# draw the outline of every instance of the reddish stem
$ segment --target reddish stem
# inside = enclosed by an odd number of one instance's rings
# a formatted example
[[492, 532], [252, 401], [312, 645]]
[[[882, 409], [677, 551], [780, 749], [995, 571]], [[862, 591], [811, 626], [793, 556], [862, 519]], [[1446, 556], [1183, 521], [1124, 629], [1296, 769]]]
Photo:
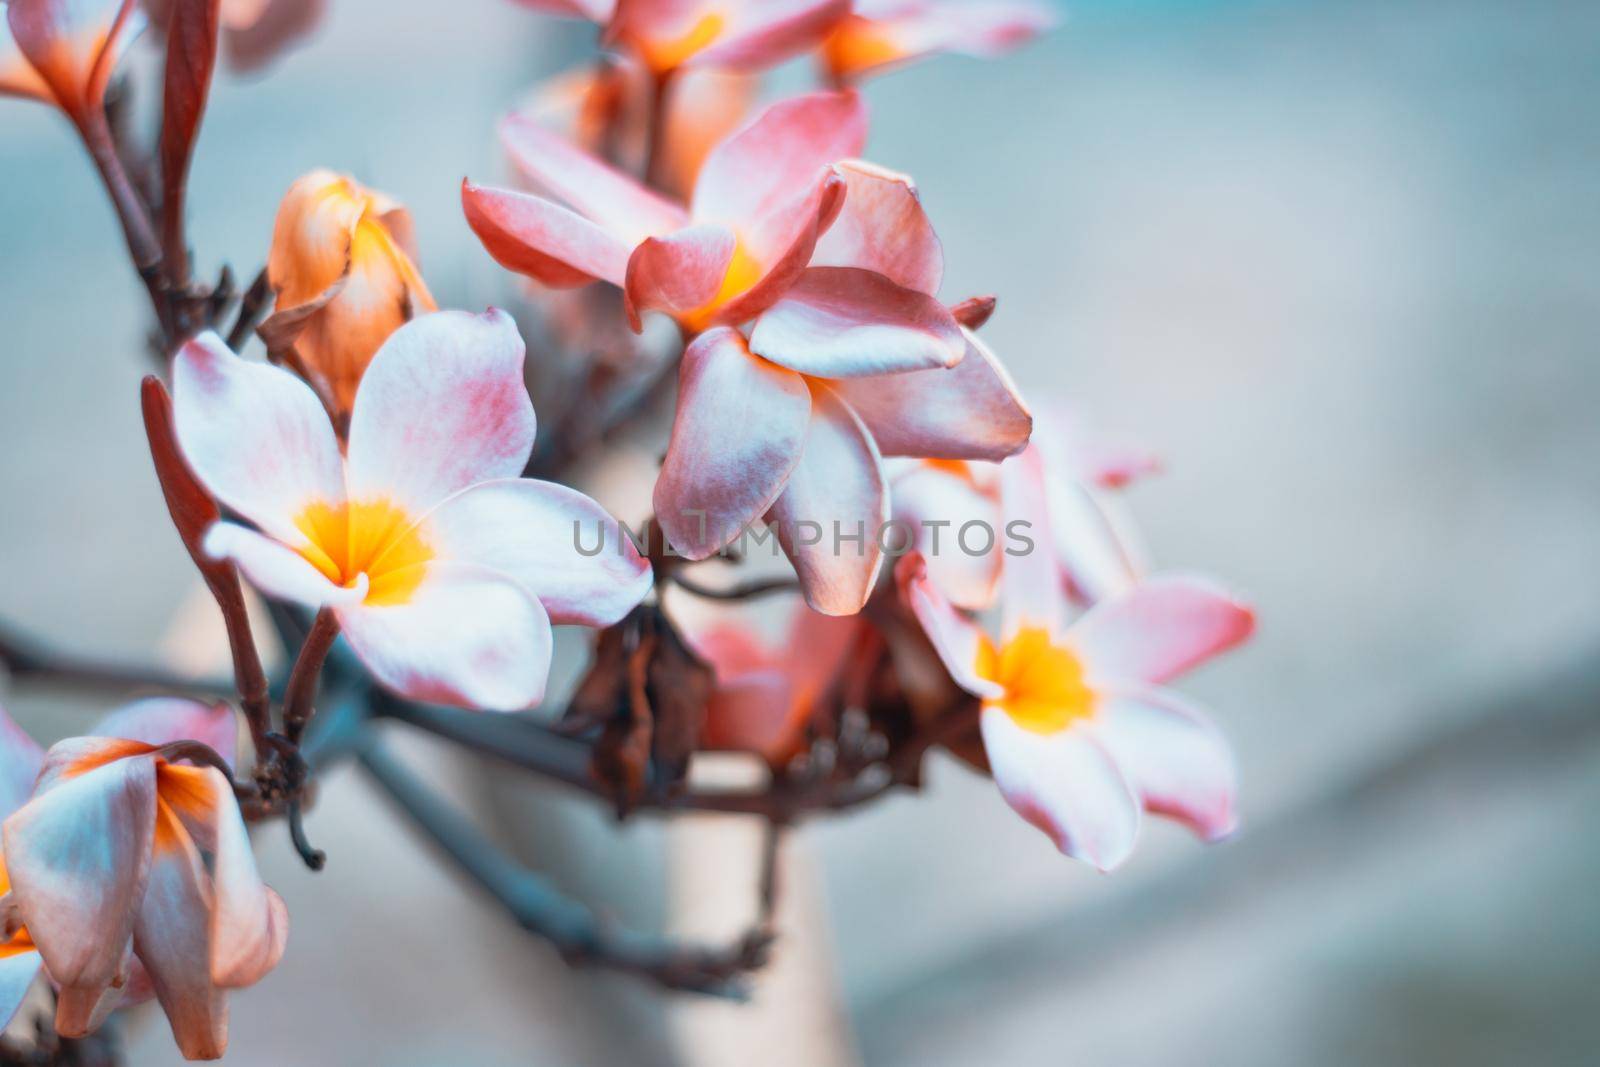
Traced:
[[322, 668], [333, 643], [339, 632], [339, 624], [331, 608], [324, 607], [318, 613], [293, 666], [285, 691], [283, 717], [285, 737], [292, 744], [297, 746], [314, 711], [313, 704]]

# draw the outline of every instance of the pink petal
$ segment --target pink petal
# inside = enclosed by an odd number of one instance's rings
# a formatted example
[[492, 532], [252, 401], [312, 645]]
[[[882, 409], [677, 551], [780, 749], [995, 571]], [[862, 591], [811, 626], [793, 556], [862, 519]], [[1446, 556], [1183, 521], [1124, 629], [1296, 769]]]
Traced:
[[615, 6], [614, 0], [516, 0], [522, 6], [554, 15], [584, 19], [604, 25], [611, 17]]
[[1001, 465], [1001, 500], [1006, 529], [996, 533], [1006, 538], [1005, 556], [1001, 567], [1002, 635], [1007, 640], [1023, 628], [1040, 628], [1053, 635], [1059, 633], [1065, 622], [1066, 608], [1062, 576], [1054, 552], [1047, 507], [1042, 459], [1035, 448], [1030, 447]]
[[816, 186], [820, 173], [837, 161], [859, 156], [866, 139], [866, 111], [854, 91], [807, 94], [773, 104], [738, 132], [712, 150], [702, 166], [694, 191], [692, 213], [696, 221], [720, 221], [741, 233], [752, 224], [794, 202]]
[[812, 398], [801, 376], [752, 356], [743, 337], [735, 329], [717, 328], [700, 335], [685, 351], [680, 372], [678, 405], [669, 446], [654, 492], [655, 515], [673, 548], [692, 559], [703, 559], [724, 546], [772, 505], [800, 459], [810, 421]]
[[44, 750], [0, 708], [0, 819], [8, 816], [24, 804], [33, 792], [34, 784], [44, 760]]
[[[4, 851], [12, 895], [53, 979], [60, 985], [56, 1028], [65, 1036], [81, 1036], [97, 1022], [108, 999], [114, 1004], [127, 973], [123, 970], [139, 900], [143, 897], [149, 868], [156, 799], [154, 758], [143, 756], [113, 758], [96, 766], [93, 762], [126, 749], [126, 742], [77, 739], [56, 745], [48, 752], [39, 794], [3, 823]], [[91, 768], [75, 774], [75, 768], [88, 764]]]
[[795, 718], [797, 706], [790, 680], [775, 668], [741, 675], [719, 683], [708, 701], [701, 742], [708, 751], [752, 752], [772, 762], [779, 762], [790, 753], [797, 732]]
[[155, 841], [147, 888], [139, 905], [133, 932], [135, 949], [147, 972], [156, 996], [166, 1014], [180, 1052], [188, 1059], [217, 1059], [227, 1047], [227, 1005], [224, 992], [210, 980], [209, 908], [210, 904], [205, 867], [197, 847], [170, 807], [162, 802], [155, 811]]
[[1148, 812], [1179, 818], [1207, 841], [1231, 834], [1238, 822], [1235, 808], [1236, 774], [1232, 754], [1226, 740], [1205, 715], [1169, 691], [1153, 689], [1105, 693], [1089, 727], [1116, 762]]
[[926, 560], [920, 552], [911, 552], [896, 565], [895, 577], [902, 596], [953, 680], [964, 689], [977, 696], [991, 698], [1000, 696], [1004, 691], [998, 684], [978, 674], [979, 662], [988, 640], [976, 624], [957, 611], [937, 585], [930, 578]]
[[244, 527], [226, 521], [215, 523], [206, 533], [202, 548], [213, 558], [231, 560], [254, 586], [266, 593], [314, 608], [330, 605], [359, 603], [367, 595], [368, 579], [363, 573], [354, 586], [337, 586], [302, 556], [279, 542]]
[[1013, 455], [1026, 444], [1034, 421], [1003, 367], [977, 336], [964, 329], [965, 355], [956, 366], [881, 377], [851, 378], [834, 384], [867, 424], [885, 455], [962, 459], [1000, 460]]
[[344, 479], [338, 443], [324, 407], [306, 383], [278, 367], [245, 361], [229, 351], [216, 334], [208, 331], [182, 346], [174, 359], [172, 388], [176, 434], [185, 457], [204, 485], [223, 502], [279, 540], [294, 545], [306, 542], [293, 520], [310, 503], [319, 501], [336, 506], [345, 500]]
[[688, 60], [691, 65], [737, 70], [760, 70], [777, 64], [818, 44], [850, 9], [850, 0], [766, 0], [758, 3], [747, 3], [736, 9], [741, 16], [718, 40]]
[[888, 517], [888, 497], [879, 452], [857, 415], [825, 385], [812, 381], [812, 417], [801, 457], [766, 517], [795, 568], [809, 606], [826, 615], [846, 615], [858, 612], [871, 594], [883, 561], [881, 530]]
[[609, 625], [619, 620], [645, 596], [652, 584], [651, 567], [616, 521], [596, 501], [564, 485], [528, 479], [513, 479], [479, 483], [449, 498], [426, 518], [426, 536], [441, 558], [480, 566], [509, 577], [538, 598], [554, 624]]
[[418, 317], [394, 332], [375, 355], [364, 376], [353, 407], [348, 445], [348, 482], [352, 500], [389, 500], [417, 517], [451, 494], [477, 482], [520, 475], [535, 441], [535, 415], [523, 378], [524, 346], [512, 317], [493, 307], [482, 315], [448, 310]]
[[759, 270], [759, 277], [747, 290], [723, 302], [711, 317], [711, 323], [734, 325], [749, 321], [771, 306], [800, 278], [810, 260], [817, 240], [827, 229], [838, 213], [845, 191], [842, 181], [830, 171], [823, 170], [811, 188], [785, 206], [777, 208], [754, 221], [742, 231], [746, 253]]
[[1165, 682], [1245, 640], [1253, 631], [1255, 622], [1252, 610], [1214, 582], [1192, 575], [1167, 575], [1147, 579], [1127, 592], [1095, 606], [1073, 625], [1066, 638], [1083, 661], [1087, 675], [1099, 681]]
[[157, 747], [181, 740], [195, 740], [207, 744], [232, 766], [236, 755], [238, 734], [237, 719], [231, 707], [222, 701], [209, 705], [189, 699], [156, 697], [136, 701], [111, 712], [89, 732], [90, 736], [138, 741]]
[[962, 332], [948, 310], [933, 297], [902, 287], [871, 271], [845, 267], [814, 267], [804, 271], [778, 302], [761, 314], [751, 334], [750, 347], [757, 355], [804, 374], [830, 378], [852, 378], [951, 367], [961, 360], [966, 348]]
[[346, 640], [377, 680], [404, 697], [465, 707], [510, 711], [527, 708], [542, 701], [552, 654], [550, 620], [534, 594], [496, 572], [466, 564], [434, 562], [408, 602], [400, 605], [360, 606], [336, 609]]
[[1055, 15], [1047, 5], [1016, 0], [958, 0], [954, 2], [894, 2], [884, 3], [857, 2], [855, 12], [863, 28], [849, 27], [880, 46], [854, 52], [830, 49], [825, 54], [836, 77], [858, 77], [944, 51], [988, 58], [1013, 48], [1055, 24]]
[[500, 122], [500, 140], [520, 173], [539, 190], [565, 203], [631, 248], [646, 237], [678, 230], [689, 222], [684, 210], [592, 156], [529, 117], [513, 113]]
[[515, 191], [479, 186], [463, 179], [462, 202], [466, 220], [491, 256], [504, 268], [530, 276], [544, 285], [568, 289], [601, 279], [622, 286], [630, 249], [621, 239], [582, 216], [541, 197]]
[[0, 1030], [7, 1026], [25, 999], [40, 971], [43, 962], [38, 952], [29, 950], [0, 956]]
[[1055, 541], [1056, 552], [1073, 595], [1090, 604], [1129, 590], [1137, 582], [1141, 569], [1137, 553], [1121, 520], [1104, 494], [1081, 482], [1051, 478], [1048, 488], [1049, 514]]
[[701, 223], [664, 236], [647, 238], [637, 246], [628, 260], [624, 292], [626, 313], [635, 332], [642, 328], [640, 317], [643, 311], [656, 310], [677, 314], [687, 313], [708, 304], [717, 294], [733, 258], [736, 240], [734, 234], [724, 226]]
[[236, 71], [245, 72], [259, 68], [308, 35], [321, 22], [328, 0], [268, 0], [259, 17], [245, 24], [228, 23], [225, 27], [224, 40], [229, 63]]
[[[1005, 544], [1001, 539], [1003, 525], [996, 501], [982, 491], [968, 478], [941, 467], [920, 463], [891, 481], [892, 519], [913, 533], [912, 543], [923, 554], [931, 582], [958, 607], [979, 611], [990, 606], [996, 593]], [[991, 544], [989, 530], [996, 534]]]
[[[53, 96], [68, 113], [81, 116], [87, 108], [99, 105], [112, 67], [145, 22], [131, 0], [13, 0], [0, 8], [9, 26], [8, 36], [50, 89]], [[91, 42], [96, 42], [98, 47], [91, 51]]]
[[1139, 801], [1107, 751], [1083, 730], [1071, 727], [1047, 734], [1021, 728], [1001, 706], [985, 706], [980, 717], [981, 732], [995, 782], [1010, 806], [1022, 817], [1049, 836], [1061, 852], [1107, 871], [1119, 866], [1131, 854], [1141, 823]]
[[897, 285], [930, 295], [938, 293], [944, 269], [942, 247], [925, 213], [914, 183], [909, 177], [856, 159], [834, 164], [833, 170], [846, 182], [847, 192], [839, 217], [819, 241], [811, 262], [813, 266], [856, 267], [878, 272]]

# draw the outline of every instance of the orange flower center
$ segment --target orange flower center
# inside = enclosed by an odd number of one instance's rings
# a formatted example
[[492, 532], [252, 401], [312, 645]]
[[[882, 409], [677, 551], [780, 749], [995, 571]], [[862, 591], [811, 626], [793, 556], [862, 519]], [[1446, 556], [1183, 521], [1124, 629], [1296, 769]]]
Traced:
[[331, 505], [319, 502], [308, 505], [295, 517], [295, 524], [308, 540], [297, 551], [333, 583], [346, 588], [354, 586], [361, 575], [366, 574], [370, 584], [365, 603], [372, 606], [406, 604], [424, 577], [425, 564], [435, 557], [414, 519], [403, 509], [386, 499]]
[[1085, 684], [1082, 664], [1073, 653], [1051, 641], [1048, 633], [1040, 628], [1024, 628], [998, 649], [986, 639], [980, 647], [976, 667], [978, 675], [999, 684], [1005, 690], [1001, 696], [984, 700], [985, 706], [999, 706], [1022, 728], [1041, 734], [1052, 734], [1094, 713], [1095, 693]]
[[[0, 960], [36, 949], [25, 926], [19, 926], [8, 942], [0, 943]], [[0, 896], [10, 892], [10, 882], [3, 855], [0, 855]]]
[[634, 46], [647, 66], [658, 73], [674, 70], [718, 38], [725, 26], [726, 18], [720, 13], [710, 12], [701, 16], [683, 33], [674, 37], [649, 39], [633, 36]]
[[698, 333], [707, 328], [716, 314], [724, 305], [748, 291], [761, 279], [763, 265], [749, 252], [743, 241], [736, 241], [734, 251], [717, 293], [705, 304], [681, 316], [683, 323], [691, 332]]
[[857, 15], [852, 15], [843, 21], [827, 38], [822, 47], [823, 58], [828, 68], [835, 76], [846, 77], [893, 62], [903, 56], [903, 50], [886, 26]]

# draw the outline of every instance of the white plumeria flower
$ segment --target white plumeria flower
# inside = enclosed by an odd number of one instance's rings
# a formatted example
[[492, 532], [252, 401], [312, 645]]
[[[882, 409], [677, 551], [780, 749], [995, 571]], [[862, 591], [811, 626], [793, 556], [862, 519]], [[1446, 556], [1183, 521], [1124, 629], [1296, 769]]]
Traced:
[[523, 381], [524, 345], [509, 315], [493, 308], [480, 317], [453, 310], [422, 316], [396, 330], [376, 353], [361, 382], [353, 407], [345, 455], [320, 402], [304, 382], [277, 367], [242, 360], [209, 331], [182, 347], [174, 361], [173, 386], [176, 432], [185, 456], [210, 492], [257, 528], [221, 520], [207, 532], [205, 550], [236, 563], [251, 582], [270, 595], [333, 610], [351, 647], [379, 681], [407, 697], [480, 708], [515, 711], [542, 700], [551, 659], [551, 624], [609, 625], [638, 603], [651, 586], [650, 569], [615, 521], [592, 499], [565, 486], [519, 477], [534, 444], [535, 414]]
[[1036, 550], [1006, 557], [1000, 587], [1002, 623], [998, 642], [952, 605], [918, 552], [904, 557], [897, 571], [901, 592], [955, 682], [981, 700], [980, 730], [994, 779], [1012, 809], [1050, 836], [1060, 850], [1106, 871], [1121, 864], [1134, 848], [1143, 811], [1177, 818], [1210, 841], [1235, 829], [1235, 770], [1227, 742], [1202, 712], [1161, 684], [1245, 640], [1255, 628], [1253, 612], [1209, 580], [1179, 575], [1153, 576], [1103, 600], [1066, 626], [1071, 603], [1057, 576], [1057, 562], [1051, 553], [1043, 467], [1032, 447], [1000, 467], [1006, 514], [1031, 522]]

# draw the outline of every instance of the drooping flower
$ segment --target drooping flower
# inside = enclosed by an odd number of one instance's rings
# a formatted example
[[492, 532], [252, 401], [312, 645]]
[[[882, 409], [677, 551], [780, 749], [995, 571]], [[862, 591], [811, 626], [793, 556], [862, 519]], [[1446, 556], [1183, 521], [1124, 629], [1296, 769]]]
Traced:
[[[1226, 835], [1235, 827], [1235, 773], [1228, 745], [1203, 712], [1162, 684], [1246, 639], [1255, 627], [1252, 611], [1210, 581], [1186, 576], [1156, 576], [1108, 598], [1066, 626], [1067, 607], [1049, 552], [1035, 551], [1008, 556], [1002, 578], [1002, 629], [997, 643], [954, 607], [931, 578], [920, 553], [906, 555], [895, 572], [903, 595], [956, 683], [981, 699], [980, 728], [990, 769], [1005, 799], [1020, 815], [1051, 837], [1060, 850], [1106, 871], [1123, 862], [1135, 846], [1142, 810], [1179, 819], [1207, 840]], [[1022, 502], [1039, 544], [1048, 545], [1042, 469], [1034, 449], [1001, 467], [1007, 495]]]
[[909, 178], [868, 164], [845, 161], [830, 168], [849, 192], [838, 219], [817, 247], [809, 265], [774, 305], [761, 314], [748, 338], [727, 327], [703, 334], [685, 350], [673, 433], [654, 495], [656, 515], [673, 546], [691, 559], [704, 558], [726, 545], [760, 517], [772, 528], [795, 566], [810, 606], [827, 614], [853, 614], [866, 602], [882, 562], [889, 502], [881, 456], [1002, 459], [1025, 445], [1033, 420], [1003, 368], [975, 334], [961, 326], [935, 296], [943, 274], [943, 254]]
[[340, 419], [347, 418], [361, 377], [380, 345], [403, 323], [437, 308], [415, 264], [411, 219], [405, 208], [382, 193], [366, 189], [349, 177], [318, 169], [295, 181], [279, 207], [267, 264], [268, 278], [277, 296], [276, 311], [261, 328], [270, 349], [289, 356]]
[[844, 84], [939, 53], [956, 53], [991, 58], [1023, 43], [1054, 25], [1055, 17], [1047, 6], [1025, 0], [857, 0], [850, 15], [839, 22], [820, 47], [823, 65], [834, 84]]
[[463, 205], [468, 223], [498, 263], [553, 287], [568, 288], [603, 280], [623, 288], [628, 319], [637, 331], [645, 310], [671, 313], [689, 332], [748, 321], [773, 304], [805, 269], [820, 238], [837, 216], [846, 189], [830, 164], [859, 154], [865, 138], [865, 112], [854, 93], [821, 93], [780, 101], [708, 154], [687, 208], [664, 198], [524, 116], [511, 115], [501, 124], [502, 141], [526, 179], [551, 198], [463, 183]]
[[725, 619], [687, 635], [698, 653], [713, 665], [717, 684], [707, 705], [700, 746], [707, 750], [755, 753], [773, 767], [782, 767], [806, 749], [808, 730], [822, 701], [827, 700], [842, 668], [866, 631], [859, 616], [834, 617], [820, 614], [802, 604], [796, 607], [782, 640], [769, 644], [754, 636], [746, 622]]
[[480, 316], [452, 310], [423, 316], [398, 329], [375, 354], [354, 400], [345, 456], [319, 403], [303, 382], [280, 368], [244, 361], [208, 333], [182, 347], [174, 363], [173, 396], [178, 442], [196, 474], [216, 497], [256, 527], [221, 521], [206, 534], [206, 551], [232, 560], [263, 591], [317, 608], [331, 607], [346, 639], [378, 680], [405, 696], [488, 709], [522, 709], [541, 700], [551, 659], [551, 622], [603, 626], [617, 621], [649, 591], [650, 569], [618, 526], [593, 500], [564, 486], [520, 477], [533, 445], [536, 418], [523, 381], [524, 346], [509, 315], [493, 309]]
[[[1112, 443], [1086, 432], [1078, 419], [1057, 408], [1036, 419], [1031, 442], [1038, 447], [1043, 466], [1053, 549], [1060, 568], [1059, 581], [1075, 600], [1086, 605], [1130, 587], [1145, 570], [1143, 555], [1125, 511], [1109, 492], [1159, 468], [1159, 460], [1146, 450]], [[979, 611], [993, 602], [1007, 545], [1006, 527], [1010, 518], [1002, 506], [999, 471], [993, 464], [946, 460], [906, 461], [891, 473], [892, 518], [912, 536], [935, 583], [956, 606]]]
[[169, 758], [177, 741], [199, 740], [230, 761], [235, 743], [235, 716], [224, 704], [211, 707], [184, 700], [158, 699], [131, 704], [102, 721], [93, 735], [61, 741], [44, 755], [32, 796], [3, 822], [4, 863], [10, 882], [5, 908], [9, 926], [21, 925], [7, 962], [27, 957], [21, 938], [32, 944], [58, 990], [55, 1029], [65, 1037], [83, 1036], [128, 999], [152, 992], [164, 1007], [180, 1050], [190, 1059], [217, 1059], [227, 1047], [227, 990], [252, 985], [275, 966], [284, 951], [289, 920], [281, 898], [261, 882], [231, 784], [216, 767], [182, 765]]
[[135, 10], [135, 0], [10, 0], [0, 3], [4, 24], [0, 29], [0, 95], [13, 95], [55, 104], [81, 127], [103, 107], [106, 87], [118, 60], [143, 27], [144, 17]]

